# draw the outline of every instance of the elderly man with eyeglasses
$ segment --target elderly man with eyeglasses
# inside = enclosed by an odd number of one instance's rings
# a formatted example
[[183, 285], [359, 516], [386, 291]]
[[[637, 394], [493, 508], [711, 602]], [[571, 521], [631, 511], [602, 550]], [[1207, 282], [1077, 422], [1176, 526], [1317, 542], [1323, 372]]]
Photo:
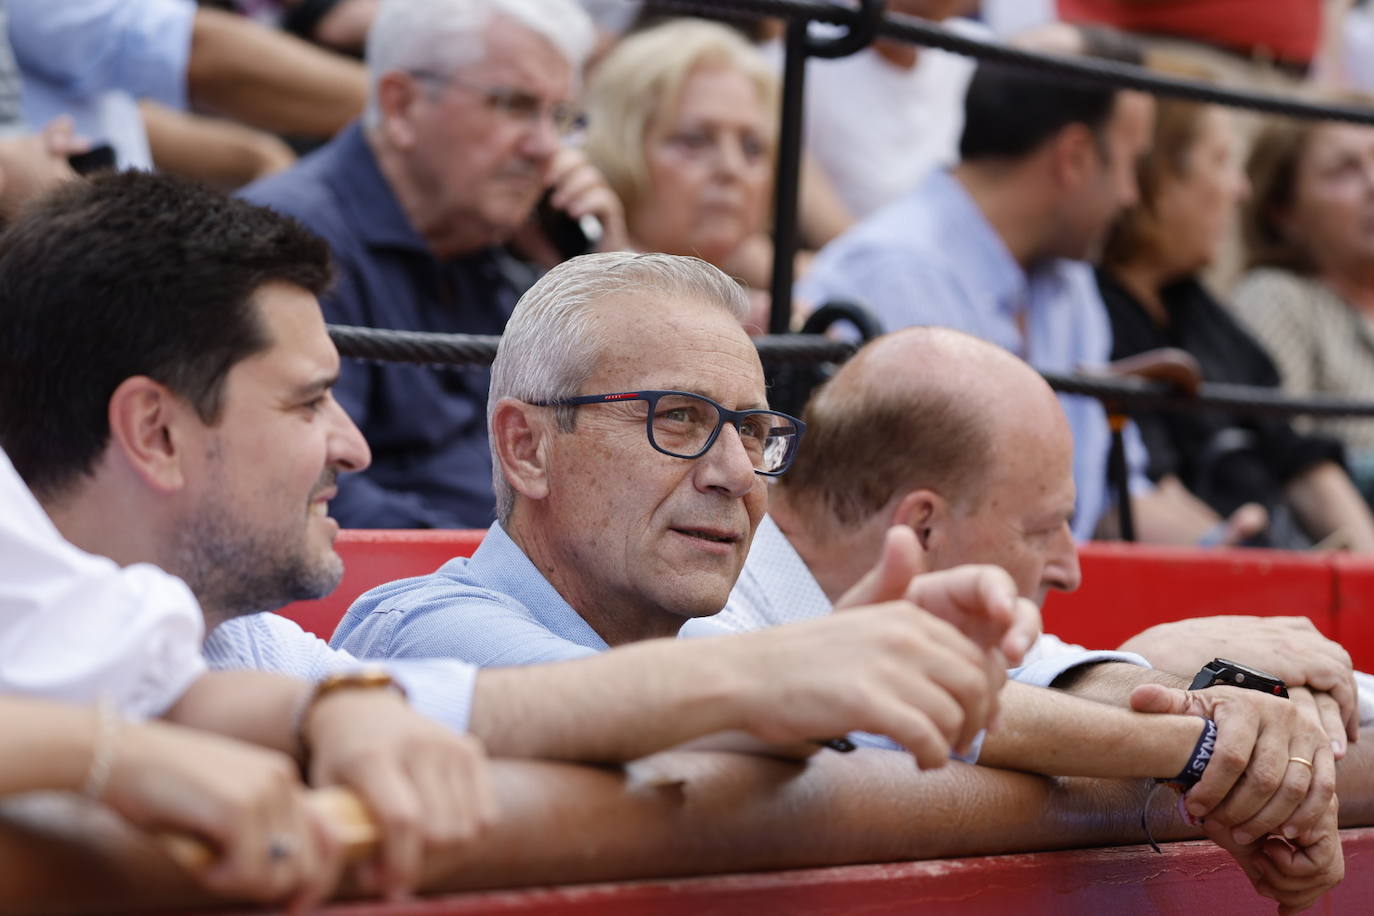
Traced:
[[[321, 299], [328, 321], [358, 326], [474, 334], [498, 334], [536, 271], [501, 247], [526, 225], [542, 193], [572, 221], [595, 217], [601, 228], [600, 250], [623, 248], [625, 237], [620, 202], [583, 155], [562, 142], [580, 121], [576, 100], [580, 69], [595, 40], [594, 28], [576, 0], [384, 0], [368, 37], [369, 100], [362, 120], [289, 170], [248, 187], [243, 196], [299, 219], [327, 239], [339, 269], [335, 287]], [[345, 528], [486, 527], [494, 513], [483, 411], [489, 376], [484, 368], [416, 372], [412, 367], [345, 364], [335, 395], [373, 446], [373, 465], [342, 483], [332, 509]]]
[[625, 709], [659, 710], [664, 721], [723, 723], [690, 729], [697, 735], [740, 726], [764, 742], [805, 742], [856, 729], [890, 735], [925, 767], [942, 765], [952, 749], [968, 748], [988, 719], [1006, 655], [1020, 657], [1039, 622], [1033, 604], [1017, 599], [1011, 578], [995, 567], [968, 567], [930, 579], [896, 602], [848, 609], [824, 632], [815, 624], [698, 641], [673, 640], [685, 620], [719, 612], [736, 581], [765, 508], [767, 479], [787, 471], [804, 428], [798, 419], [768, 409], [760, 358], [738, 321], [748, 307], [739, 284], [699, 259], [656, 254], [613, 253], [578, 257], [551, 270], [522, 298], [509, 323], [493, 366], [488, 416], [499, 519], [472, 557], [453, 559], [432, 574], [382, 585], [360, 597], [341, 622], [333, 644], [372, 658], [447, 657], [494, 669], [587, 658], [633, 642], [635, 652], [673, 646], [627, 696], [608, 688], [600, 716]]

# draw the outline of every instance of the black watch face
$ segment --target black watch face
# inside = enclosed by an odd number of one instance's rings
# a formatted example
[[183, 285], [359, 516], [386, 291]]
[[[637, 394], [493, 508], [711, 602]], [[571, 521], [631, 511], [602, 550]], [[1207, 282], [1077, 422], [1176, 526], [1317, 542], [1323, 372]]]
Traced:
[[1193, 689], [1200, 689], [1199, 681], [1206, 679], [1206, 683], [1200, 686], [1230, 686], [1247, 689], [1252, 689], [1282, 697], [1288, 697], [1285, 683], [1279, 678], [1259, 670], [1228, 659], [1217, 658], [1200, 672], [1193, 685]]

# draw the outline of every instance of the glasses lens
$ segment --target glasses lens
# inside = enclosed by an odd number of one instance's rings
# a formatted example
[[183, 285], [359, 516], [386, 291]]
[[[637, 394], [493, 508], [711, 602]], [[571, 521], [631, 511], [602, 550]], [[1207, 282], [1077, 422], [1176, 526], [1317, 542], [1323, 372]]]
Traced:
[[773, 473], [784, 470], [790, 463], [799, 440], [797, 427], [787, 415], [770, 413], [754, 416], [766, 425], [759, 452], [759, 457], [755, 461], [755, 468], [762, 471]]
[[657, 401], [649, 428], [654, 446], [677, 457], [689, 458], [696, 457], [705, 446], [718, 422], [718, 412], [711, 403], [695, 396], [671, 394], [661, 396]]
[[774, 472], [781, 471], [789, 465], [798, 440], [796, 426], [790, 425], [776, 427], [765, 441], [762, 462], [755, 465], [759, 470]]
[[[695, 458], [702, 453], [720, 421], [717, 407], [709, 401], [693, 395], [671, 394], [661, 396], [656, 403], [649, 429], [652, 443], [661, 450], [678, 457]], [[767, 473], [776, 473], [786, 469], [790, 463], [799, 440], [798, 427], [788, 415], [766, 411], [747, 413], [738, 420], [739, 438], [755, 469]]]

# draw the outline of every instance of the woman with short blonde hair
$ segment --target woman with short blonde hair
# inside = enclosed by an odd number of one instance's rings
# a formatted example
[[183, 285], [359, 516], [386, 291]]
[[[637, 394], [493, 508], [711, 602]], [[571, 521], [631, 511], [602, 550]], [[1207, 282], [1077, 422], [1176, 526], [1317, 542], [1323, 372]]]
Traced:
[[[624, 38], [598, 65], [589, 83], [586, 152], [624, 203], [631, 242], [639, 250], [700, 257], [757, 289], [766, 286], [772, 249], [765, 232], [772, 185], [778, 91], [778, 79], [753, 46], [731, 28], [707, 21], [680, 19], [661, 24]], [[758, 313], [766, 303], [756, 301]]]

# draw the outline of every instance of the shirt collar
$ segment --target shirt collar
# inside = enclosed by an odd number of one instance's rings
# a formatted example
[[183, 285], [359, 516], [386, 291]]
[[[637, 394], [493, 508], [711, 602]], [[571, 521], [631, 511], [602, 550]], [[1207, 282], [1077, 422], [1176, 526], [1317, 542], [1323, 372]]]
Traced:
[[968, 272], [968, 277], [976, 289], [976, 293], [986, 301], [994, 302], [1005, 312], [1014, 313], [1028, 306], [1028, 276], [962, 183], [950, 171], [938, 171], [929, 178], [935, 198], [943, 202], [940, 211], [950, 215], [949, 225], [960, 226], [962, 237], [961, 244], [979, 269]]
[[371, 247], [389, 247], [420, 250], [427, 253], [429, 249], [423, 238], [413, 227], [382, 173], [360, 122], [354, 121], [343, 130], [331, 145], [338, 167], [333, 170], [339, 199], [350, 212], [350, 222], [361, 241]]
[[558, 637], [596, 651], [608, 650], [609, 646], [564, 599], [497, 522], [493, 522], [482, 542], [465, 565], [463, 576], [482, 587], [508, 596], [526, 608], [537, 622]]
[[782, 531], [769, 515], [765, 515], [756, 530], [750, 551], [750, 558], [757, 558], [754, 563], [746, 562], [745, 569], [754, 580], [754, 584], [768, 595], [789, 595], [800, 607], [832, 609], [832, 604], [804, 561]]

